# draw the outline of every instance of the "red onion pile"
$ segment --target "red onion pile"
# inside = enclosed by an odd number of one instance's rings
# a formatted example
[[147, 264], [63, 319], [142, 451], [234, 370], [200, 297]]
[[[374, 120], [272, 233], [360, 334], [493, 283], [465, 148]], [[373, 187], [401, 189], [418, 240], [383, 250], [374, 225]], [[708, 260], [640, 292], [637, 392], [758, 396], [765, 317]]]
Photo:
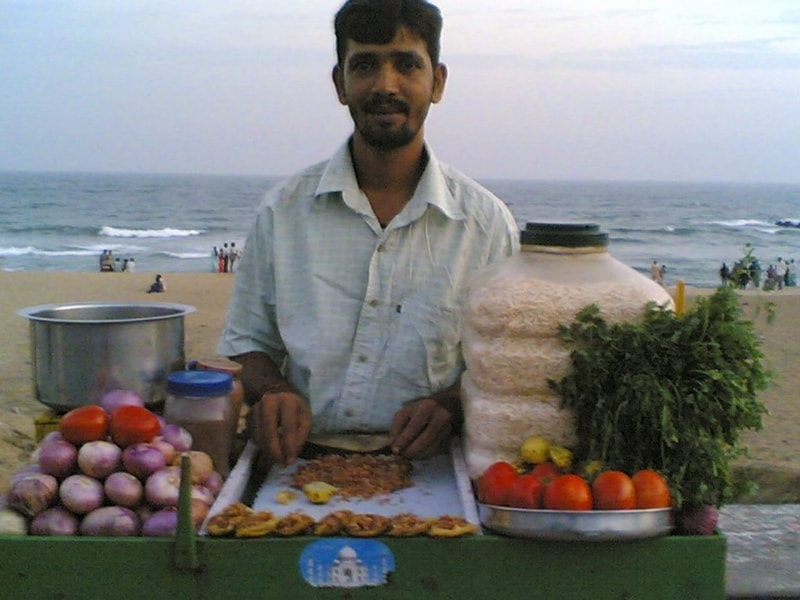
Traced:
[[[148, 441], [122, 447], [110, 437], [77, 445], [64, 440], [57, 432], [47, 435], [32, 454], [31, 464], [11, 478], [11, 487], [5, 495], [5, 511], [12, 511], [26, 521], [28, 534], [35, 535], [131, 536], [171, 536], [177, 524], [177, 507], [180, 482], [180, 461], [182, 453], [188, 453], [191, 459], [192, 494], [191, 499], [193, 520], [196, 528], [201, 525], [221, 488], [222, 479], [207, 454], [192, 450], [192, 436], [179, 425], [165, 424], [157, 435]], [[100, 404], [110, 415], [121, 406], [145, 406], [134, 392], [115, 390], [105, 396]], [[13, 529], [3, 533], [21, 533], [15, 519]]]

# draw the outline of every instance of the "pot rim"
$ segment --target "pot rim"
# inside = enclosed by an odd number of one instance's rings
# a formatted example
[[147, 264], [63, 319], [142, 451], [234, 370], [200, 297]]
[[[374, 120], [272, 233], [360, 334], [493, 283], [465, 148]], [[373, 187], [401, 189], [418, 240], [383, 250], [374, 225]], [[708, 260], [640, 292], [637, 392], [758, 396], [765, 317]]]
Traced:
[[[194, 306], [179, 303], [159, 302], [107, 302], [91, 301], [89, 302], [54, 303], [26, 307], [18, 310], [17, 314], [32, 321], [60, 324], [104, 324], [145, 322], [171, 319], [193, 313], [197, 310]], [[47, 311], [56, 312], [60, 311], [65, 312], [76, 309], [95, 308], [114, 308], [112, 307], [155, 308], [174, 311], [169, 313], [140, 317], [108, 319], [67, 319], [56, 316], [43, 316], [39, 314]]]

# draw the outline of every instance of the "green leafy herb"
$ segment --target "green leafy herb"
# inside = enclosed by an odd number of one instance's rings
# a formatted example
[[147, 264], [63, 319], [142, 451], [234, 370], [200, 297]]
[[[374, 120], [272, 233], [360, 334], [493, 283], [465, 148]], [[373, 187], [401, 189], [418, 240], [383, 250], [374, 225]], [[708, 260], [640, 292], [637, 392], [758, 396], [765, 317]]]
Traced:
[[578, 460], [599, 460], [609, 467], [632, 473], [643, 468], [658, 469], [667, 479], [677, 504], [723, 504], [738, 494], [731, 472], [731, 462], [748, 451], [739, 441], [743, 430], [760, 430], [767, 409], [757, 398], [757, 392], [767, 386], [772, 374], [763, 364], [759, 341], [750, 322], [742, 319], [738, 297], [730, 288], [720, 287], [713, 295], [698, 299], [691, 308], [680, 315], [653, 303], [648, 304], [642, 321], [608, 325], [595, 304], [584, 309], [571, 326], [560, 326], [560, 337], [572, 347], [572, 372], [559, 382], [551, 380], [549, 385], [562, 396], [563, 404], [574, 411], [579, 442], [575, 450]]

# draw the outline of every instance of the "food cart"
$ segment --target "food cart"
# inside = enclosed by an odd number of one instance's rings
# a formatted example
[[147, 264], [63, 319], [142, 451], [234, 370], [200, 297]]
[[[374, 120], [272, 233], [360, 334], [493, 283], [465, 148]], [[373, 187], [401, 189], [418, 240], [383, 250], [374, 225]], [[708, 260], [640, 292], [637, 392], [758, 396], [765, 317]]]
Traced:
[[[708, 600], [725, 598], [726, 539], [723, 535], [701, 536], [665, 535], [643, 539], [595, 541], [540, 540], [499, 535], [485, 529], [474, 535], [452, 539], [378, 537], [371, 539], [301, 537], [245, 539], [215, 538], [195, 533], [189, 514], [189, 478], [183, 477], [177, 534], [172, 538], [0, 536], [0, 587], [3, 597], [32, 599], [143, 598], [203, 599], [208, 598], [468, 598], [613, 599], [687, 599]], [[250, 501], [261, 482], [246, 451], [235, 467], [218, 498], [219, 503], [228, 502], [233, 494]], [[331, 576], [335, 566], [344, 577]]]

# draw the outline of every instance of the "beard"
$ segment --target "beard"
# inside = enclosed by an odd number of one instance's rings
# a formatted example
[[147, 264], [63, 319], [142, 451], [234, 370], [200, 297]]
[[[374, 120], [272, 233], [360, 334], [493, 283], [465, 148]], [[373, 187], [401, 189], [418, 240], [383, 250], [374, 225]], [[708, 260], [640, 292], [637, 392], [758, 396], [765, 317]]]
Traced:
[[404, 102], [394, 99], [372, 98], [359, 108], [350, 104], [349, 111], [356, 128], [367, 145], [380, 150], [393, 150], [401, 148], [411, 143], [418, 134], [427, 113], [427, 109], [420, 115], [414, 127], [415, 120], [407, 119], [399, 126], [376, 122], [369, 117], [376, 115], [380, 115], [382, 110], [390, 109], [401, 112], [408, 117], [410, 113], [410, 107]]

